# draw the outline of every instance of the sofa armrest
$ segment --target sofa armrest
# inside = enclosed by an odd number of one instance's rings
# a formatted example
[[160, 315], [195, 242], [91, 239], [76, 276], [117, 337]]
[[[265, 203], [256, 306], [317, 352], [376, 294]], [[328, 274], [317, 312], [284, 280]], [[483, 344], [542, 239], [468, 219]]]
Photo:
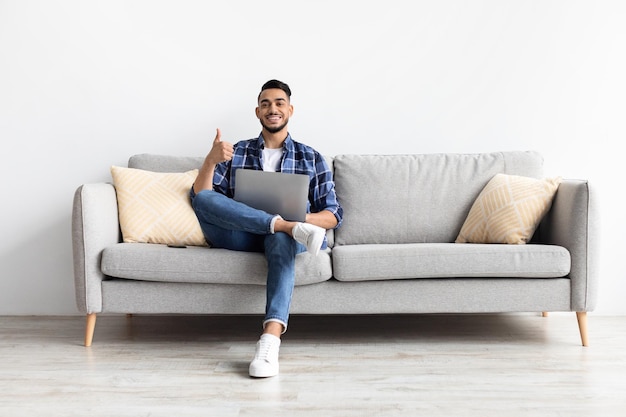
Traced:
[[539, 229], [540, 233], [539, 239], [543, 243], [559, 245], [568, 249], [571, 256], [571, 270], [569, 276], [572, 288], [571, 301], [571, 311], [583, 312], [595, 310], [599, 277], [597, 269], [598, 264], [597, 259], [598, 229], [594, 196], [586, 180], [567, 180], [562, 181], [554, 198], [551, 209], [542, 222]]
[[102, 250], [108, 246], [120, 242], [121, 236], [118, 217], [118, 209], [115, 190], [112, 184], [106, 183], [82, 184], [75, 192], [73, 203], [72, 220], [72, 235], [74, 274], [77, 307], [83, 313], [98, 313], [102, 311], [102, 300], [101, 285], [104, 275], [101, 271], [100, 263]]

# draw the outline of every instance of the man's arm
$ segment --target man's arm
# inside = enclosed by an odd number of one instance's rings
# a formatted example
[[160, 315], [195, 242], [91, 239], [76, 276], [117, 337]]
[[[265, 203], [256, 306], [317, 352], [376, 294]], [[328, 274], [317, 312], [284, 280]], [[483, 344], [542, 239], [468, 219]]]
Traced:
[[326, 161], [321, 154], [315, 152], [315, 174], [317, 178], [316, 182], [317, 186], [313, 191], [314, 198], [311, 202], [311, 209], [312, 213], [308, 213], [306, 217], [305, 222], [327, 229], [333, 229], [337, 227], [341, 224], [343, 214], [343, 210], [338, 202], [334, 186], [333, 175]]
[[198, 193], [203, 190], [209, 189], [213, 189], [213, 180], [215, 167], [218, 163], [231, 160], [233, 156], [233, 146], [230, 142], [221, 142], [221, 132], [218, 127], [216, 134], [211, 150], [207, 155], [200, 169], [193, 187], [194, 193]]
[[338, 223], [337, 219], [333, 213], [327, 210], [323, 210], [317, 213], [307, 213], [305, 221], [306, 223], [310, 223], [325, 229], [333, 229]]

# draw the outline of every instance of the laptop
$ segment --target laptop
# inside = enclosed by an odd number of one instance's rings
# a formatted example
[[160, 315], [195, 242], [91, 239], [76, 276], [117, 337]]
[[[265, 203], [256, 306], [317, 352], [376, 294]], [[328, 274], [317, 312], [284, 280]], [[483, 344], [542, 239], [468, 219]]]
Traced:
[[286, 220], [304, 222], [307, 211], [309, 184], [309, 176], [305, 174], [297, 174], [246, 169], [238, 169], [235, 173], [235, 190], [234, 199], [250, 206], [267, 212], [271, 214], [278, 214]]

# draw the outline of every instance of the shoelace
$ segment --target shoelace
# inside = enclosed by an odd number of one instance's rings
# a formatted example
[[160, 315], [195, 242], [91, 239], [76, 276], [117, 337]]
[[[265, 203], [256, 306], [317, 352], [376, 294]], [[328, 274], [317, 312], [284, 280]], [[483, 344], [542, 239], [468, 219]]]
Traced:
[[255, 358], [260, 360], [269, 361], [268, 358], [272, 355], [274, 354], [275, 348], [275, 344], [271, 342], [264, 340], [259, 341], [259, 346], [257, 350], [256, 356]]

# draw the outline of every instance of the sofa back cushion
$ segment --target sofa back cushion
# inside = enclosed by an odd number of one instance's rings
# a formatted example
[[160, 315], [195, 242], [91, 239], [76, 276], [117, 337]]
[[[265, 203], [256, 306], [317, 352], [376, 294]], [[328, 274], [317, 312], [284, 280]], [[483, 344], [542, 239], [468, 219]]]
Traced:
[[334, 158], [334, 172], [338, 199], [344, 210], [343, 225], [335, 231], [335, 245], [403, 243], [437, 243], [454, 242], [474, 201], [484, 187], [493, 176], [500, 173], [540, 178], [543, 174], [543, 158], [539, 153], [532, 151], [511, 151], [475, 154], [367, 155], [339, 155]]
[[[145, 153], [143, 154], [137, 154], [130, 157], [128, 163], [128, 168], [134, 168], [157, 172], [184, 172], [195, 169], [199, 169], [204, 161], [204, 157], [175, 156], [169, 155], [162, 155]], [[324, 158], [332, 171], [333, 168], [333, 156], [328, 156], [324, 155]]]
[[192, 157], [165, 155], [150, 154], [146, 153], [130, 156], [128, 163], [128, 167], [138, 169], [157, 172], [184, 172], [195, 169], [199, 169], [204, 161], [204, 157]]

